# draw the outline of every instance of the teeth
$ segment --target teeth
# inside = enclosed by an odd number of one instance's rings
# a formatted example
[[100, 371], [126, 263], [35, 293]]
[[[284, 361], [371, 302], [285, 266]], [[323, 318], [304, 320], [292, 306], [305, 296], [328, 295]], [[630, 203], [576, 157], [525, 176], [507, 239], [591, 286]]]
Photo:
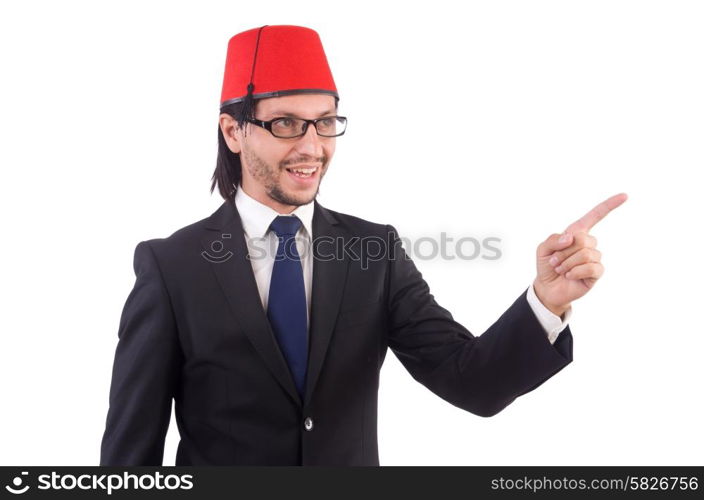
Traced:
[[288, 170], [295, 175], [299, 177], [305, 178], [309, 177], [316, 171], [318, 167], [313, 167], [315, 168], [290, 168], [286, 170]]

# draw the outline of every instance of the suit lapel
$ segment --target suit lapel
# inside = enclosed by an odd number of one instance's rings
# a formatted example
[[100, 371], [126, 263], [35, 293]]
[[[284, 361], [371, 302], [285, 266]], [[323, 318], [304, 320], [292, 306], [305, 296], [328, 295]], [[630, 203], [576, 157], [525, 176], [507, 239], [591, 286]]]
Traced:
[[315, 207], [313, 218], [313, 232], [314, 238], [313, 253], [314, 257], [311, 299], [311, 314], [309, 344], [309, 355], [306, 384], [305, 403], [309, 402], [319, 376], [340, 307], [350, 258], [346, 254], [338, 255], [332, 251], [343, 246], [334, 243], [345, 238], [346, 234], [337, 220], [332, 213], [314, 201]]
[[231, 258], [219, 263], [211, 261], [210, 265], [233, 313], [234, 317], [276, 379], [300, 406], [301, 402], [286, 361], [281, 352], [262, 305], [250, 261], [248, 259], [248, 250], [239, 214], [233, 200], [227, 201], [207, 220], [206, 229], [201, 239], [204, 250], [211, 253], [220, 247], [219, 240], [223, 247], [219, 254], [227, 255], [232, 252]]
[[[251, 264], [247, 257], [248, 252], [240, 217], [233, 199], [228, 200], [206, 220], [205, 229], [201, 237], [203, 252], [225, 296], [234, 316], [268, 368], [294, 401], [300, 406], [302, 403], [286, 361], [282, 353], [261, 303]], [[346, 236], [334, 215], [315, 201], [313, 220], [313, 235], [316, 242], [322, 237], [323, 244], [313, 246], [314, 255], [311, 300], [311, 316], [309, 338], [309, 353], [305, 400], [309, 401], [320, 373], [340, 306], [345, 283], [349, 259], [346, 255], [330, 257], [336, 239]], [[218, 260], [209, 258], [205, 253], [231, 257]]]

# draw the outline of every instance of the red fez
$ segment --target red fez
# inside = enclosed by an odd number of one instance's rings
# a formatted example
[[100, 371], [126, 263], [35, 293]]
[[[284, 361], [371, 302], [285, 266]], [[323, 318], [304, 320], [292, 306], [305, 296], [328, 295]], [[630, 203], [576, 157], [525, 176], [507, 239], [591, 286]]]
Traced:
[[303, 93], [323, 93], [339, 98], [335, 84], [319, 36], [316, 31], [305, 27], [286, 25], [264, 26], [236, 34], [229, 40], [220, 106], [244, 101], [246, 105], [252, 103], [252, 99], [257, 99]]

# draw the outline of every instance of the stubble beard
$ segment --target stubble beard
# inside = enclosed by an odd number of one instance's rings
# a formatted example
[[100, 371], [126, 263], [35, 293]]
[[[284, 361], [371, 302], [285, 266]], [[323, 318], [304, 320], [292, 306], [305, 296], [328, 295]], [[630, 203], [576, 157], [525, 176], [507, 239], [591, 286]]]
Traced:
[[280, 175], [285, 175], [285, 169], [283, 164], [280, 164], [278, 170], [273, 167], [250, 150], [243, 151], [249, 173], [259, 182], [264, 186], [267, 195], [274, 200], [284, 205], [297, 206], [308, 204], [318, 195], [323, 176], [326, 171], [328, 161], [327, 157], [318, 158], [318, 163], [321, 163], [318, 182], [315, 193], [309, 197], [304, 198], [298, 197], [285, 193], [281, 186], [280, 180]]

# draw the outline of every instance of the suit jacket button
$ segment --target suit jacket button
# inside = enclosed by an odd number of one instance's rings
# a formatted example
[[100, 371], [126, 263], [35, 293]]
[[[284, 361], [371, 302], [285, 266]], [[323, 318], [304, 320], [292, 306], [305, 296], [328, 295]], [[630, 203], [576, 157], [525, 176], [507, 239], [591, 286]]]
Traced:
[[304, 426], [307, 431], [311, 431], [313, 428], [313, 422], [312, 418], [308, 417], [307, 417], [304, 422]]

